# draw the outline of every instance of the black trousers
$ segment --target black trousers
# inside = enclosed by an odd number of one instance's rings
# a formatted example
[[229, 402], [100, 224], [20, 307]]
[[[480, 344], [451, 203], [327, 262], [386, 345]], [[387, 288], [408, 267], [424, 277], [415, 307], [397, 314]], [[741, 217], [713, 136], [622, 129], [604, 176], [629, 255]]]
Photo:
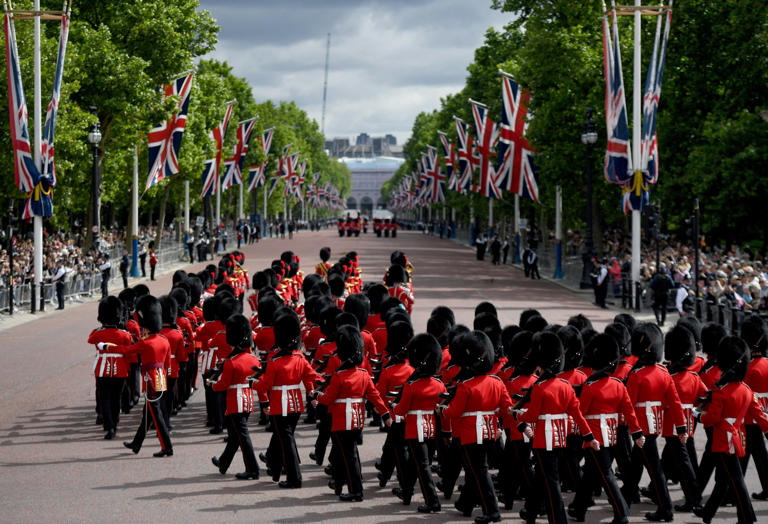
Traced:
[[108, 278], [106, 278], [102, 276], [101, 286], [101, 290], [102, 298], [106, 298], [109, 294], [108, 289]]
[[173, 409], [176, 393], [178, 378], [169, 378], [167, 380], [167, 390], [163, 396], [163, 413], [165, 418], [166, 426], [170, 428], [170, 417]]
[[453, 438], [450, 443], [449, 449], [444, 461], [441, 464], [441, 472], [442, 488], [444, 492], [453, 492], [454, 487], [461, 471], [462, 464], [461, 457], [461, 450], [462, 446], [459, 438]]
[[65, 303], [64, 294], [64, 282], [60, 280], [56, 282], [56, 291], [58, 303], [58, 309], [64, 309], [64, 301]]
[[528, 515], [534, 517], [528, 521], [533, 522], [541, 506], [542, 499], [544, 500], [548, 517], [550, 523], [561, 524], [567, 524], [567, 519], [560, 488], [558, 468], [558, 462], [559, 454], [557, 450], [548, 451], [544, 449], [533, 449], [534, 462], [536, 470], [535, 482], [525, 502], [525, 507]]
[[489, 448], [493, 445], [494, 441], [485, 441], [480, 444], [474, 443], [466, 444], [461, 447], [461, 454], [462, 462], [465, 472], [466, 481], [460, 495], [457, 505], [469, 509], [479, 504], [483, 511], [483, 515], [491, 515], [499, 513], [499, 509], [493, 485], [488, 469], [487, 459]]
[[96, 377], [97, 387], [97, 392], [99, 396], [99, 407], [103, 422], [103, 427], [105, 431], [116, 430], [119, 421], [120, 407], [120, 399], [123, 388], [125, 382], [125, 378], [109, 377]]
[[349, 493], [362, 495], [363, 491], [362, 480], [361, 467], [357, 444], [361, 436], [361, 430], [347, 430], [343, 431], [335, 431], [330, 434], [333, 442], [332, 461], [333, 474], [337, 489], [345, 483], [348, 487]]
[[602, 447], [599, 451], [595, 451], [591, 448], [587, 448], [584, 453], [585, 462], [583, 479], [578, 485], [574, 499], [571, 506], [578, 515], [582, 516], [586, 513], [594, 488], [599, 486], [603, 487], [614, 512], [614, 523], [628, 523], [628, 507], [619, 488], [612, 470], [613, 454], [613, 447]]
[[146, 277], [146, 254], [144, 255], [139, 255], [140, 266], [141, 268], [142, 277]]
[[698, 485], [694, 468], [689, 456], [687, 445], [683, 445], [677, 437], [665, 437], [665, 446], [662, 455], [670, 458], [668, 462], [675, 477], [680, 481], [682, 489], [685, 495], [686, 502], [697, 506], [700, 502], [700, 498]]
[[768, 492], [768, 452], [766, 448], [763, 434], [758, 425], [749, 424], [745, 425], [746, 431], [746, 443], [745, 456], [740, 459], [742, 467], [743, 473], [746, 473], [750, 455], [754, 461], [763, 492]]
[[654, 298], [654, 302], [652, 307], [656, 318], [657, 322], [663, 325], [665, 321], [666, 317], [667, 307], [667, 297], [666, 294], [663, 298], [659, 297]]
[[249, 433], [247, 423], [250, 413], [233, 413], [226, 416], [225, 421], [228, 435], [226, 447], [219, 457], [219, 465], [220, 471], [225, 472], [231, 464], [237, 450], [241, 449], [246, 472], [259, 472], [259, 468], [257, 463]]
[[651, 480], [652, 487], [655, 491], [657, 505], [660, 512], [667, 514], [672, 514], [672, 505], [657, 447], [657, 435], [647, 435], [644, 446], [640, 448], [635, 445], [632, 451], [631, 470], [624, 478], [624, 493], [629, 495], [637, 492], [640, 479], [644, 468], [646, 469]]
[[150, 270], [151, 280], [155, 280], [155, 273], [156, 265], [150, 265]]
[[162, 396], [153, 401], [147, 399], [142, 414], [142, 418], [132, 443], [133, 448], [137, 450], [141, 448], [146, 435], [146, 431], [150, 419], [154, 425], [162, 450], [167, 451], [172, 451], [172, 445], [168, 431], [163, 411], [162, 399], [168, 392], [163, 392]]
[[189, 243], [188, 242], [187, 247], [189, 254], [190, 259], [190, 263], [194, 263], [194, 243]]
[[631, 470], [631, 453], [633, 444], [627, 424], [617, 426], [617, 441], [616, 446], [613, 447], [613, 453], [617, 466], [618, 470], [622, 476], [629, 474]]
[[405, 445], [405, 422], [395, 422], [388, 429], [387, 435], [382, 450], [382, 455], [380, 461], [381, 466], [380, 469], [382, 476], [387, 479], [391, 478], [393, 471], [397, 470], [398, 481], [402, 483], [405, 475], [407, 455]]
[[207, 417], [207, 421], [215, 428], [224, 428], [224, 414], [226, 410], [226, 392], [218, 392], [213, 390], [211, 386], [206, 384], [204, 387], [205, 389], [205, 394]]
[[561, 485], [563, 490], [575, 491], [581, 480], [582, 476], [580, 463], [583, 457], [583, 440], [579, 434], [569, 434], [566, 438], [566, 447], [560, 453], [560, 457], [559, 472], [561, 472]]
[[124, 289], [128, 288], [128, 275], [127, 271], [125, 272], [121, 272], [122, 282], [123, 280]]
[[532, 487], [534, 480], [534, 475], [531, 463], [531, 444], [522, 440], [514, 440], [507, 438], [504, 449], [503, 462], [499, 472], [501, 475], [501, 492], [504, 496], [505, 508], [512, 509], [514, 499], [519, 488], [521, 498], [527, 497]]
[[140, 369], [138, 363], [131, 363], [129, 367], [128, 375], [123, 392], [121, 400], [122, 409], [124, 413], [128, 413], [133, 405], [135, 405], [139, 397], [141, 389], [141, 382]]
[[331, 437], [332, 416], [328, 411], [327, 406], [319, 404], [316, 409], [318, 433], [315, 444], [315, 452], [316, 458], [319, 463], [322, 463], [326, 453], [328, 443]]
[[712, 436], [712, 428], [708, 426], [705, 430], [707, 439], [704, 451], [698, 468], [697, 479], [699, 490], [699, 498], [701, 498], [715, 468], [715, 460], [711, 450]]
[[735, 496], [739, 524], [756, 522], [756, 517], [744, 481], [743, 474], [739, 460], [735, 455], [717, 452], [711, 452], [716, 469], [716, 481], [711, 495], [704, 507], [703, 515], [704, 519], [712, 519], [723, 500], [727, 492], [731, 491]]
[[273, 480], [279, 480], [281, 469], [285, 471], [286, 479], [289, 483], [296, 483], [302, 480], [300, 464], [294, 433], [301, 414], [293, 413], [294, 414], [271, 416], [273, 431], [267, 454], [268, 459], [267, 463], [272, 475]]
[[408, 451], [409, 459], [407, 463], [405, 474], [401, 486], [404, 493], [412, 494], [417, 478], [426, 504], [432, 506], [440, 505], [436, 489], [431, 473], [429, 465], [429, 459], [428, 442], [419, 442], [418, 439], [407, 439], [406, 444]]

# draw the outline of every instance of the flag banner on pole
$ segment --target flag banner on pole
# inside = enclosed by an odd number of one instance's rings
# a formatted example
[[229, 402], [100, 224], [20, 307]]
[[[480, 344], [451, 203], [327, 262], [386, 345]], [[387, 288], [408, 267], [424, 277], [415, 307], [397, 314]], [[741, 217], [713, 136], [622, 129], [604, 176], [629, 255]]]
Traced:
[[193, 76], [194, 72], [179, 78], [163, 86], [164, 94], [164, 100], [172, 96], [178, 96], [178, 112], [169, 119], [150, 131], [148, 135], [148, 148], [149, 170], [145, 191], [167, 177], [179, 172], [178, 156], [182, 139], [186, 124]]
[[447, 191], [458, 190], [458, 180], [457, 173], [458, 169], [454, 169], [457, 165], [456, 150], [444, 132], [438, 131], [441, 141], [446, 169], [446, 175], [448, 179], [447, 186]]
[[250, 138], [255, 125], [255, 119], [239, 123], [237, 130], [237, 141], [233, 151], [233, 157], [224, 160], [224, 173], [222, 183], [222, 191], [226, 190], [235, 185], [242, 184], [242, 171], [243, 165], [249, 146]]
[[497, 126], [490, 117], [487, 107], [480, 103], [470, 99], [477, 136], [477, 140], [476, 144], [480, 159], [480, 179], [478, 191], [481, 195], [488, 198], [501, 199], [502, 195], [496, 175], [494, 165], [492, 160], [495, 155], [493, 149], [498, 137], [498, 133]]
[[216, 145], [216, 152], [215, 157], [206, 161], [202, 178], [202, 188], [201, 197], [211, 196], [216, 194], [220, 188], [220, 167], [223, 143], [233, 109], [234, 101], [228, 103], [224, 118], [220, 124], [211, 131], [211, 135]]
[[437, 149], [432, 146], [428, 146], [428, 151], [426, 156], [427, 164], [427, 174], [431, 183], [431, 191], [429, 196], [432, 203], [436, 203], [445, 202], [445, 182], [446, 178], [445, 174], [441, 171]]
[[539, 198], [538, 178], [534, 162], [533, 151], [530, 144], [525, 136], [528, 128], [528, 107], [530, 100], [530, 94], [527, 89], [523, 89], [506, 72], [499, 71], [502, 77], [502, 101], [501, 122], [499, 128], [499, 138], [497, 148], [498, 155], [496, 173], [500, 186], [513, 193], [537, 202]]
[[263, 132], [259, 139], [260, 146], [265, 155], [265, 160], [269, 154], [274, 133], [274, 127], [270, 128]]
[[269, 199], [272, 195], [275, 189], [277, 183], [279, 179], [275, 177], [274, 177], [270, 179], [270, 181], [268, 195]]
[[608, 16], [604, 6], [603, 26], [604, 72], [606, 86], [605, 103], [607, 142], [604, 171], [606, 180], [613, 183], [622, 184], [631, 179], [633, 172], [627, 110], [618, 35], [617, 17], [614, 8], [612, 12], [612, 35], [609, 26]]
[[260, 165], [251, 166], [249, 169], [249, 184], [248, 191], [250, 192], [258, 188], [263, 187], [266, 183], [266, 161]]
[[470, 134], [468, 125], [458, 117], [454, 117], [457, 134], [458, 163], [457, 185], [456, 190], [460, 193], [465, 194], [476, 189], [473, 181], [473, 175], [474, 169], [479, 165], [480, 160], [474, 147], [474, 143]]

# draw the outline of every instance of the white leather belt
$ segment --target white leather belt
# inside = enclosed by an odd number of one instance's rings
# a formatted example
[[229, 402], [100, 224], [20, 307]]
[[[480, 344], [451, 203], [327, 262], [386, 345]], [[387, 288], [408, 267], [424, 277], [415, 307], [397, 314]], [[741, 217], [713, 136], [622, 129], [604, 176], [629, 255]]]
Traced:
[[539, 415], [538, 420], [545, 420], [545, 426], [546, 448], [550, 452], [553, 448], [554, 430], [553, 425], [553, 421], [558, 420], [562, 420], [567, 422], [568, 415], [565, 413], [558, 413], [556, 414], [545, 414]]
[[412, 410], [407, 412], [407, 415], [415, 415], [416, 417], [418, 438], [419, 442], [424, 442], [424, 428], [425, 422], [424, 415], [434, 415], [434, 411], [426, 410]]
[[618, 413], [602, 413], [600, 414], [586, 415], [584, 419], [593, 420], [600, 420], [600, 426], [602, 441], [603, 446], [610, 446], [612, 441], [610, 438], [609, 427], [607, 423], [608, 420], [614, 420], [618, 427]]
[[[485, 424], [485, 416], [492, 416], [496, 415], [496, 411], [473, 411], [471, 412], [466, 412], [462, 414], [462, 417], [469, 417], [474, 416], [476, 420], [476, 431], [477, 443], [480, 444], [484, 441], [483, 436]], [[489, 435], [490, 437], [490, 430]]]
[[352, 421], [353, 411], [352, 406], [357, 403], [362, 404], [364, 399], [360, 398], [340, 398], [335, 400], [335, 404], [336, 403], [346, 404], [345, 409], [346, 421], [346, 429], [348, 430], [352, 429]]
[[244, 401], [243, 390], [249, 389], [252, 387], [248, 384], [233, 384], [228, 387], [228, 389], [236, 389], [237, 391], [236, 395], [237, 401], [238, 412], [242, 412], [244, 408]]
[[99, 370], [99, 377], [103, 377], [108, 358], [114, 358], [123, 357], [124, 355], [120, 353], [99, 353], [96, 361], [94, 364], [94, 370], [97, 363], [101, 359], [101, 364]]
[[281, 392], [281, 403], [282, 415], [288, 415], [288, 396], [287, 392], [293, 390], [302, 390], [302, 384], [293, 384], [291, 385], [272, 386], [271, 390]]
[[[729, 448], [729, 454], [735, 454], [735, 448], [732, 441], [733, 434], [730, 430], [726, 434], [727, 439]], [[722, 418], [731, 425], [735, 429], [736, 418], [727, 417]]]
[[659, 401], [647, 401], [643, 402], [635, 403], [635, 407], [643, 407], [645, 410], [649, 433], [652, 435], [657, 434], [656, 421], [656, 416], [653, 410], [653, 407], [661, 407], [662, 403]]

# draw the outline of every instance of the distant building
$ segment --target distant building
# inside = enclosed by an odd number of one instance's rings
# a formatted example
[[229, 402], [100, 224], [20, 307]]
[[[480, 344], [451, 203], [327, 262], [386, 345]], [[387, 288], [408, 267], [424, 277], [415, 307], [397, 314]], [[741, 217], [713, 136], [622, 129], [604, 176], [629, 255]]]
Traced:
[[365, 158], [343, 157], [338, 159], [349, 168], [352, 175], [352, 187], [350, 195], [347, 201], [347, 207], [351, 209], [358, 209], [364, 214], [371, 216], [373, 209], [386, 209], [386, 203], [381, 195], [382, 184], [392, 177], [400, 165], [404, 163], [405, 159], [385, 156], [377, 156], [372, 158]]
[[397, 145], [397, 141], [394, 135], [388, 134], [382, 137], [373, 137], [363, 132], [358, 135], [354, 140], [354, 145], [348, 138], [338, 137], [325, 141], [325, 148], [330, 156], [337, 158], [347, 157], [352, 158], [367, 158], [372, 159], [376, 157], [388, 157], [403, 158], [403, 147]]
[[364, 133], [360, 133], [356, 139], [356, 145], [370, 145], [371, 143], [371, 138], [368, 134], [363, 132]]

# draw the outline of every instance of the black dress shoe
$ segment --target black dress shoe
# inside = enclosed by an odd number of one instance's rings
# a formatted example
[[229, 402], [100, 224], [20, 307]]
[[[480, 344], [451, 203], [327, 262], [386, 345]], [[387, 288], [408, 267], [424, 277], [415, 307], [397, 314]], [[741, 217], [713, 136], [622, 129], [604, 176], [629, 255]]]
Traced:
[[379, 470], [377, 471], [382, 471], [381, 461], [378, 459], [377, 459], [374, 464], [375, 469]]
[[656, 494], [654, 490], [653, 491], [650, 487], [644, 488], [646, 487], [642, 487], [641, 489], [640, 487], [640, 495], [651, 500], [654, 504], [659, 504], [656, 500]]
[[218, 457], [214, 455], [211, 459], [211, 461], [217, 468], [222, 475], [226, 473], [226, 470], [221, 468], [220, 461]]
[[96, 425], [102, 425], [103, 423], [103, 419], [101, 415], [97, 415], [96, 421]]
[[700, 507], [698, 507], [693, 509], [693, 514], [698, 517], [701, 518], [704, 523], [705, 524], [710, 524], [712, 519], [710, 518], [712, 517], [706, 517], [704, 513], [704, 509]]
[[674, 507], [674, 511], [677, 512], [684, 512], [689, 513], [693, 512], [695, 508], [700, 507], [700, 504], [686, 503], [685, 504], [679, 505], [675, 505]]
[[313, 460], [318, 466], [322, 465], [323, 461], [323, 457], [318, 460], [318, 458], [315, 452], [310, 452], [309, 456], [311, 460]]
[[111, 429], [105, 434], [104, 439], [107, 440], [111, 440], [114, 438], [115, 434], [115, 430]]
[[134, 442], [123, 442], [124, 447], [125, 447], [133, 451], [134, 454], [138, 454], [140, 448], [135, 447], [133, 443]]
[[568, 516], [574, 521], [577, 522], [584, 522], [585, 520], [585, 514], [578, 511], [575, 508], [569, 507], [567, 511]]
[[441, 511], [441, 506], [439, 502], [431, 505], [425, 504], [419, 505], [417, 509], [418, 513], [436, 513]]
[[645, 514], [645, 519], [652, 522], [672, 522], [674, 518], [672, 513], [664, 513], [657, 510], [656, 512], [649, 512]]
[[316, 418], [312, 417], [308, 417], [304, 419], [304, 423], [307, 424], [315, 424], [316, 422]]
[[342, 489], [342, 485], [337, 486], [335, 480], [331, 479], [328, 483], [328, 487], [333, 490], [336, 496], [340, 496], [341, 494]]
[[376, 475], [379, 482], [379, 486], [382, 488], [386, 487], [388, 480], [383, 474], [383, 473], [380, 472]]
[[489, 515], [482, 515], [475, 518], [475, 523], [480, 524], [486, 524], [492, 522], [501, 522], [501, 514], [497, 512]]
[[398, 498], [402, 500], [403, 505], [409, 505], [412, 497], [412, 493], [408, 493], [404, 491], [398, 487], [394, 487], [396, 488], [392, 488], [392, 494]]
[[243, 472], [235, 474], [235, 478], [242, 480], [254, 479], [255, 480], [259, 479], [259, 471], [251, 472], [245, 471], [247, 472]]
[[458, 500], [454, 504], [455, 509], [462, 513], [464, 517], [470, 517], [472, 513], [473, 508], [471, 507], [466, 507], [462, 505]]
[[331, 465], [328, 465], [324, 467], [324, 473], [329, 476], [331, 476], [333, 475], [333, 471]]
[[267, 464], [267, 457], [265, 453], [264, 452], [260, 452], [258, 456], [258, 457], [263, 463]]
[[443, 493], [443, 495], [446, 500], [450, 500], [452, 496], [453, 492], [453, 488], [447, 489], [446, 488], [442, 480], [438, 480], [436, 483], [436, 488]]
[[344, 502], [363, 502], [363, 493], [346, 493], [339, 495], [339, 499]]
[[220, 434], [223, 432], [223, 428], [221, 427], [215, 426], [217, 427], [213, 427], [209, 432], [211, 434]]
[[170, 450], [161, 450], [153, 454], [154, 457], [159, 458], [167, 456], [173, 456], [173, 450], [169, 449]]
[[762, 491], [758, 493], [752, 493], [751, 495], [752, 499], [762, 501], [768, 500], [768, 494], [764, 491]]
[[278, 484], [279, 487], [284, 489], [288, 489], [301, 488], [302, 486], [302, 481], [288, 482], [290, 481], [280, 481]]

